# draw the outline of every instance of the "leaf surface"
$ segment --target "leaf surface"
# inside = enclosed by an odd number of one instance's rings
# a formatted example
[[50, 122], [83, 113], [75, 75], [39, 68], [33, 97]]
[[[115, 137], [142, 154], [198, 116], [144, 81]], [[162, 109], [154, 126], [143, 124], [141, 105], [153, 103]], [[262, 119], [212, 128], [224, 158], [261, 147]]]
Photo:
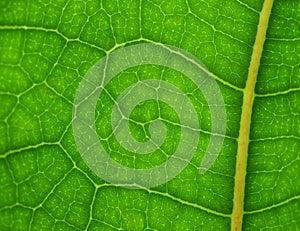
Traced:
[[[107, 0], [97, 1], [64, 0], [14, 1], [4, 0], [0, 4], [0, 116], [0, 230], [228, 230], [232, 229], [255, 230], [300, 230], [300, 122], [300, 2], [295, 0], [275, 0], [271, 12], [267, 14], [262, 47], [255, 49], [261, 27], [260, 18], [268, 1], [236, 0], [221, 1], [183, 0], [175, 1], [147, 0], [111, 1]], [[150, 122], [161, 116], [168, 130], [166, 140], [160, 149], [148, 155], [138, 155], [123, 148], [112, 135], [110, 115], [115, 99], [129, 86], [141, 80], [154, 79], [163, 79], [178, 87], [189, 96], [198, 113], [201, 130], [198, 148], [190, 164], [175, 178], [163, 185], [149, 189], [132, 190], [112, 185], [99, 178], [84, 163], [76, 147], [72, 129], [72, 109], [77, 87], [85, 74], [94, 63], [107, 54], [125, 46], [144, 42], [168, 44], [183, 49], [195, 56], [205, 64], [217, 82], [223, 95], [227, 111], [225, 140], [221, 152], [213, 166], [204, 174], [198, 174], [198, 169], [209, 141], [211, 124], [209, 108], [201, 92], [195, 90], [195, 85], [179, 72], [161, 66], [145, 65], [131, 68], [119, 74], [107, 86], [107, 94], [102, 94], [98, 101], [95, 120], [99, 139], [114, 160], [128, 167], [147, 168], [158, 165], [169, 159], [178, 145], [180, 127], [173, 125], [181, 122], [172, 108], [159, 101], [146, 101], [132, 111], [130, 127], [133, 136], [139, 141], [146, 141]], [[254, 61], [257, 65], [254, 74], [253, 89], [247, 88]], [[239, 154], [242, 142], [246, 144], [243, 161]], [[245, 134], [241, 131], [243, 123], [250, 125]], [[253, 95], [247, 107], [245, 100], [249, 94]], [[248, 118], [242, 116], [249, 109]], [[239, 163], [245, 167], [238, 171]], [[242, 192], [238, 201], [238, 191]]]

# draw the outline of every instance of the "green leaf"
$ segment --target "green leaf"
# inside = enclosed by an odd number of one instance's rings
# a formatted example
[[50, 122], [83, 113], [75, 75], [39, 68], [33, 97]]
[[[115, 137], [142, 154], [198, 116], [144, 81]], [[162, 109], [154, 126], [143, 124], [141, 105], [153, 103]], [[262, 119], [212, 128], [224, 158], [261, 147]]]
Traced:
[[[1, 0], [0, 6], [0, 230], [231, 230], [300, 230], [300, 224], [300, 43], [300, 2], [296, 0], [275, 0], [272, 8], [272, 0], [208, 0], [167, 1], [157, 0], [100, 1], [60, 0], [17, 1]], [[144, 142], [149, 139], [149, 123], [160, 116], [164, 119], [167, 130], [166, 140], [158, 150], [148, 155], [139, 155], [127, 150], [112, 136], [110, 114], [116, 98], [129, 86], [142, 80], [161, 79], [168, 81], [186, 93], [197, 111], [201, 128], [199, 143], [193, 159], [179, 175], [163, 185], [148, 189], [128, 189], [106, 182], [90, 170], [83, 160], [76, 146], [72, 128], [72, 108], [77, 88], [86, 72], [101, 58], [114, 51], [138, 43], [155, 43], [166, 44], [180, 48], [190, 53], [203, 62], [217, 82], [223, 95], [227, 111], [225, 139], [221, 152], [211, 168], [202, 175], [197, 172], [209, 142], [211, 127], [210, 111], [203, 95], [187, 77], [172, 69], [155, 65], [143, 65], [131, 68], [117, 75], [106, 87], [106, 93], [100, 96], [97, 105], [95, 122], [99, 140], [112, 158], [124, 166], [139, 168], [148, 168], [159, 165], [169, 159], [177, 148], [180, 137], [179, 117], [170, 106], [160, 101], [146, 101], [135, 108], [130, 115], [130, 130], [136, 140]]]

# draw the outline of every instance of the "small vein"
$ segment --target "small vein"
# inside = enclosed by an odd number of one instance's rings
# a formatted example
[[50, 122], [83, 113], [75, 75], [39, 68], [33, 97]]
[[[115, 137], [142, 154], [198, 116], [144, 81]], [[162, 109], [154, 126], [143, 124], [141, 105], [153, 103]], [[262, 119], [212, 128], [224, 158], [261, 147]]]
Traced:
[[300, 137], [292, 135], [288, 135], [290, 136], [282, 136], [270, 137], [260, 138], [254, 139], [250, 139], [250, 142], [255, 142], [266, 141], [271, 140], [273, 141], [279, 139], [295, 139], [300, 140]]
[[265, 93], [261, 94], [259, 93], [255, 93], [255, 97], [267, 97], [276, 96], [283, 95], [293, 92], [300, 92], [300, 88], [292, 88], [287, 90], [274, 93]]
[[225, 85], [240, 92], [242, 92], [245, 90], [243, 89], [231, 84], [231, 83], [225, 81], [219, 77], [210, 72], [194, 60], [189, 58], [182, 54], [182, 53], [171, 50], [168, 47], [161, 43], [156, 42], [146, 39], [145, 40], [145, 41], [150, 42], [154, 44], [156, 44], [163, 47], [173, 53], [175, 53], [180, 56], [187, 60], [195, 65], [207, 74], [212, 77], [216, 80], [224, 85]]
[[259, 14], [260, 12], [252, 7], [251, 7], [247, 4], [243, 2], [240, 0], [236, 0], [238, 3], [244, 6], [250, 10], [254, 12]]
[[2, 25], [0, 28], [2, 30], [32, 30], [48, 32], [52, 32], [57, 34], [67, 41], [69, 42], [73, 42], [73, 41], [81, 43], [85, 45], [89, 46], [106, 53], [106, 49], [105, 51], [104, 49], [92, 44], [90, 44], [78, 38], [74, 39], [69, 38], [62, 33], [60, 32], [56, 29], [50, 29], [42, 27], [28, 26], [8, 26]]
[[269, 37], [271, 38], [267, 38], [267, 40], [276, 41], [291, 42], [300, 41], [300, 38], [275, 38]]
[[[48, 32], [52, 32], [57, 34], [67, 41], [68, 42], [78, 42], [101, 51], [105, 53], [106, 54], [108, 54], [119, 48], [131, 43], [139, 42], [143, 42], [142, 41], [160, 45], [167, 49], [169, 48], [165, 46], [161, 43], [155, 42], [151, 40], [145, 38], [141, 38], [129, 41], [124, 43], [118, 44], [117, 44], [109, 50], [107, 51], [104, 49], [92, 44], [85, 42], [78, 38], [74, 39], [71, 39], [66, 36], [60, 32], [56, 29], [49, 29], [41, 27], [27, 26], [7, 26], [3, 25], [5, 26], [0, 26], [0, 30], [32, 30]], [[244, 89], [236, 86], [230, 83], [225, 81], [219, 77], [205, 69], [200, 65], [193, 60], [189, 59], [181, 54], [182, 53], [177, 53], [182, 56], [191, 62], [192, 62], [209, 75], [224, 85], [236, 90], [240, 92], [244, 92]]]
[[279, 207], [289, 203], [290, 202], [297, 200], [299, 200], [300, 199], [300, 195], [299, 195], [292, 197], [285, 200], [276, 204], [263, 208], [257, 210], [249, 211], [245, 211], [244, 214], [254, 214], [259, 213]]
[[182, 204], [196, 208], [218, 216], [224, 217], [228, 218], [231, 217], [231, 214], [227, 214], [216, 211], [200, 205], [198, 204], [183, 200], [168, 193], [158, 191], [153, 189], [149, 189], [141, 186], [139, 185], [132, 185], [120, 184], [114, 185], [105, 183], [97, 186], [98, 188], [107, 187], [131, 187], [133, 186], [141, 190], [144, 190], [151, 194], [151, 193], [154, 194], [166, 197]]

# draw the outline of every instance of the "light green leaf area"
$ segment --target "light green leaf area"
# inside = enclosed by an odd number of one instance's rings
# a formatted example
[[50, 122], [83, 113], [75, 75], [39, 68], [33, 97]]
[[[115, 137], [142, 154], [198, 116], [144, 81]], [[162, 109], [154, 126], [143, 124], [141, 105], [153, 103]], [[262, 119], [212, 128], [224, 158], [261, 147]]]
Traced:
[[[238, 143], [243, 97], [263, 1], [241, 0], [182, 0], [174, 1], [153, 0], [103, 1], [59, 0], [17, 1], [1, 0], [0, 6], [0, 230], [127, 230], [131, 231], [152, 230], [230, 230], [234, 200], [234, 185]], [[202, 175], [197, 172], [209, 142], [211, 124], [209, 108], [203, 95], [194, 83], [181, 73], [163, 66], [145, 65], [131, 68], [114, 77], [98, 100], [95, 122], [100, 142], [112, 158], [121, 164], [133, 168], [151, 168], [168, 160], [176, 150], [180, 137], [180, 122], [176, 113], [170, 106], [159, 100], [146, 101], [136, 107], [131, 114], [130, 130], [135, 139], [142, 142], [149, 139], [149, 124], [159, 117], [163, 119], [167, 129], [166, 140], [159, 149], [147, 155], [139, 155], [125, 149], [115, 138], [111, 126], [111, 113], [115, 100], [126, 88], [139, 81], [149, 79], [162, 79], [176, 86], [189, 97], [198, 114], [201, 129], [198, 148], [191, 162], [178, 176], [163, 185], [149, 189], [125, 189], [103, 181], [86, 166], [77, 149], [72, 130], [72, 109], [77, 87], [89, 68], [108, 53], [125, 46], [145, 42], [162, 43], [178, 47], [192, 54], [202, 61], [213, 75], [223, 93], [227, 114], [227, 128], [224, 143], [220, 154], [210, 169]], [[300, 230], [300, 12], [300, 2], [296, 0], [274, 0], [255, 89], [247, 163], [243, 220], [243, 230]]]

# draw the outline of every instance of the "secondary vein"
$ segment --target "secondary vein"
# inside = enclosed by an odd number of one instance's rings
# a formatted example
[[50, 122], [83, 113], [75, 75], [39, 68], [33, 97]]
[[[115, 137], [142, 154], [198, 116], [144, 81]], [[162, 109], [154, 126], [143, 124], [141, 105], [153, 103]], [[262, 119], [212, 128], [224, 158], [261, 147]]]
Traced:
[[231, 231], [237, 231], [242, 230], [242, 224], [244, 209], [244, 203], [245, 183], [247, 162], [250, 127], [251, 119], [255, 85], [263, 49], [264, 42], [266, 37], [266, 33], [273, 3], [274, 0], [264, 0], [263, 7], [260, 16], [258, 27], [249, 69], [244, 94], [240, 127], [238, 142], [237, 158], [236, 165], [234, 196], [232, 217], [231, 224]]

